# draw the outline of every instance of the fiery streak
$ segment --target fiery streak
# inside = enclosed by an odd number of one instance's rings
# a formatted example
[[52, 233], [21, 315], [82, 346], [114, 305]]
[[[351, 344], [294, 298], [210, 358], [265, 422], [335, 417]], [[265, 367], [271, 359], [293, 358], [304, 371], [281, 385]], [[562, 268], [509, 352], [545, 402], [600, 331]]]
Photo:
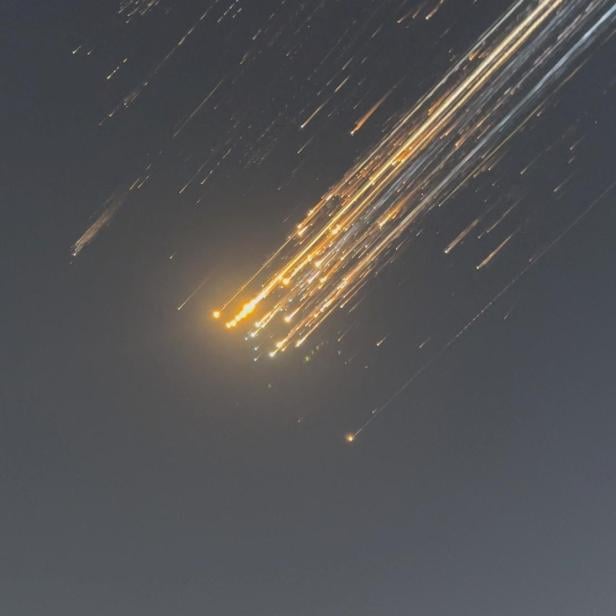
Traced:
[[517, 231], [507, 237], [493, 250], [476, 266], [476, 270], [478, 271], [488, 266], [498, 255], [509, 243], [517, 232]]
[[425, 17], [426, 20], [429, 20], [436, 15], [436, 14], [442, 6], [444, 4], [445, 0], [439, 0], [436, 4]]
[[444, 253], [448, 255], [459, 245], [462, 243], [475, 227], [479, 224], [480, 220], [479, 217], [472, 222], [451, 241], [448, 246], [444, 249]]
[[354, 128], [349, 132], [353, 137], [368, 121], [378, 110], [385, 102], [393, 91], [393, 87], [375, 103], [355, 124]]
[[[220, 309], [228, 330], [247, 322], [249, 337], [255, 337], [268, 328], [277, 339], [270, 353], [272, 357], [292, 346], [299, 347], [337, 309], [347, 307], [361, 288], [391, 260], [410, 233], [431, 209], [443, 204], [470, 179], [492, 164], [493, 158], [527, 122], [537, 109], [571, 74], [584, 52], [608, 30], [616, 15], [616, 6], [607, 0], [517, 0], [507, 11], [418, 103], [400, 120], [394, 129], [308, 212], [295, 231], [243, 288]], [[260, 290], [237, 305], [244, 289], [254, 285]], [[488, 256], [488, 262], [507, 244], [509, 238]], [[318, 112], [319, 108], [303, 124], [307, 124]], [[234, 311], [230, 317], [223, 314], [229, 309]]]
[[329, 101], [329, 99], [327, 99], [316, 108], [304, 121], [300, 126], [302, 130], [306, 128], [310, 123], [319, 113], [326, 105]]
[[96, 239], [99, 234], [107, 227], [108, 227], [118, 212], [126, 203], [131, 193], [139, 190], [150, 180], [151, 163], [148, 163], [140, 176], [136, 177], [129, 186], [125, 184], [116, 189], [108, 199], [104, 202], [102, 211], [91, 225], [87, 228], [73, 245], [71, 249], [71, 253], [73, 257], [77, 257], [82, 251], [87, 246]]

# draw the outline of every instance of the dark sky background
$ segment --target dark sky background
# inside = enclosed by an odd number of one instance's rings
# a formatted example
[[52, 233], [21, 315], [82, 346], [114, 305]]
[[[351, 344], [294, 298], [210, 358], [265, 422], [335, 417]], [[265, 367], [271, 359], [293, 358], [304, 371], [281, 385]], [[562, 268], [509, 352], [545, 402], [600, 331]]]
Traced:
[[[431, 358], [538, 249], [555, 236], [612, 182], [614, 169], [614, 39], [594, 48], [592, 57], [530, 128], [521, 134], [493, 175], [479, 179], [428, 222], [426, 232], [366, 290], [360, 308], [327, 324], [309, 351], [257, 363], [243, 340], [212, 322], [208, 314], [246, 278], [280, 242], [306, 209], [417, 99], [510, 3], [450, 1], [431, 19], [395, 21], [420, 3], [331, 0], [282, 3], [278, 0], [221, 2], [128, 108], [99, 125], [108, 112], [151, 71], [209, 4], [199, 0], [165, 0], [125, 23], [115, 2], [8, 0], [4, 25], [1, 182], [3, 275], [0, 398], [0, 613], [9, 615], [262, 615], [325, 616], [387, 614], [609, 615], [616, 611], [616, 389], [614, 353], [616, 342], [616, 214], [611, 193], [350, 446], [341, 436], [357, 427], [418, 367]], [[471, 245], [450, 261], [442, 250], [482, 204], [522, 199], [520, 239], [489, 271], [478, 274], [473, 266], [486, 250]], [[125, 201], [110, 225], [75, 259], [70, 249], [109, 198], [146, 174], [149, 180]], [[340, 72], [339, 55], [325, 55], [337, 41], [355, 63], [345, 93], [329, 103], [304, 131], [297, 127], [325, 98], [322, 90]], [[226, 80], [213, 103], [175, 140], [171, 134], [221, 78]], [[348, 135], [358, 117], [396, 83], [396, 90], [356, 137]], [[210, 155], [211, 178], [177, 193]], [[207, 274], [209, 280], [182, 311], [176, 309]], [[241, 73], [239, 62], [248, 48], [259, 50]], [[572, 164], [568, 148], [583, 137]], [[105, 77], [125, 57], [129, 58], [113, 78]], [[526, 177], [518, 172], [542, 153]], [[332, 342], [350, 325], [342, 346]], [[250, 41], [264, 27], [263, 44]], [[564, 191], [553, 190], [573, 174]]]

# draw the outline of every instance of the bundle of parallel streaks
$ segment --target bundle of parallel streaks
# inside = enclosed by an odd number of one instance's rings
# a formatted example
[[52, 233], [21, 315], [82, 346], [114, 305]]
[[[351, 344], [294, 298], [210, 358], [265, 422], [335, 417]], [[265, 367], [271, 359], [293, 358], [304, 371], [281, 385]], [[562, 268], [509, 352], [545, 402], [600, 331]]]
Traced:
[[[272, 357], [290, 347], [300, 347], [335, 310], [345, 308], [370, 279], [393, 259], [428, 213], [448, 201], [459, 189], [503, 155], [511, 138], [528, 123], [583, 62], [590, 47], [605, 36], [616, 19], [616, 6], [607, 0], [518, 0], [411, 110], [406, 113], [384, 139], [362, 159], [309, 211], [288, 239], [240, 289], [213, 315], [231, 329], [248, 324], [247, 337], [256, 338], [268, 327], [275, 341], [269, 353]], [[511, 235], [493, 249], [477, 266], [484, 268], [512, 239]]]

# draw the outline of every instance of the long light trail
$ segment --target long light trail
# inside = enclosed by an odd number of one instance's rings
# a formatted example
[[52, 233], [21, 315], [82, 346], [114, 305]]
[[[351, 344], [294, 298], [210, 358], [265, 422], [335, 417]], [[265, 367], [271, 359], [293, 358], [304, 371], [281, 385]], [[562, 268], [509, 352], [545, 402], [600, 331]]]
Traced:
[[[608, 0], [517, 0], [509, 9], [410, 111], [405, 114], [388, 136], [350, 170], [307, 214], [284, 244], [231, 299], [214, 313], [230, 330], [247, 323], [249, 338], [255, 338], [268, 327], [279, 335], [269, 355], [302, 345], [336, 309], [344, 308], [374, 275], [390, 262], [428, 212], [441, 205], [503, 153], [502, 149], [543, 107], [550, 96], [564, 83], [586, 52], [614, 23], [616, 7]], [[249, 300], [238, 301], [247, 289], [259, 288]]]

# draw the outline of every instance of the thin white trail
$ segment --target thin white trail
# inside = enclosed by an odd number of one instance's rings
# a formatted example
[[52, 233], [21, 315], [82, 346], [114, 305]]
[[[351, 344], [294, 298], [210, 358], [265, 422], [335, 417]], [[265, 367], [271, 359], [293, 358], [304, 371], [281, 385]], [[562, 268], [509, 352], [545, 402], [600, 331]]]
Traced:
[[209, 273], [190, 294], [177, 306], [177, 311], [181, 311], [197, 294], [203, 287], [207, 283], [211, 276]]

